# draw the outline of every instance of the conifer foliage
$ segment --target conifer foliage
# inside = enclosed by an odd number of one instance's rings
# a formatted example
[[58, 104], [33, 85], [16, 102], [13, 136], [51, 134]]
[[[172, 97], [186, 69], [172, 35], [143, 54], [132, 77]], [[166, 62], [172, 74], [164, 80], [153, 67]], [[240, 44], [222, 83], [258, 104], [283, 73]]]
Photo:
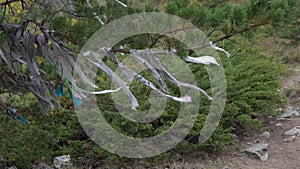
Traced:
[[[0, 113], [0, 133], [15, 132], [19, 134], [19, 141], [10, 133], [6, 133], [7, 137], [1, 139], [0, 153], [11, 151], [7, 156], [12, 162], [20, 160], [25, 156], [27, 160], [38, 160], [42, 157], [23, 153], [32, 149], [38, 149], [42, 155], [50, 159], [52, 155], [68, 153], [78, 157], [87, 152], [100, 158], [115, 158], [115, 156], [96, 146], [86, 139], [70, 104], [70, 99], [75, 106], [80, 106], [85, 97], [85, 91], [74, 82], [73, 71], [78, 72], [79, 77], [91, 87], [100, 87], [92, 94], [97, 94], [99, 106], [105, 118], [117, 130], [133, 137], [146, 137], [161, 133], [172, 124], [177, 115], [180, 106], [178, 102], [191, 102], [189, 97], [178, 97], [178, 86], [185, 86], [201, 92], [201, 105], [193, 128], [185, 139], [190, 145], [207, 146], [212, 146], [223, 149], [231, 139], [231, 133], [241, 134], [249, 125], [259, 127], [259, 116], [275, 114], [282, 101], [279, 91], [280, 87], [279, 79], [282, 68], [279, 64], [274, 62], [274, 57], [262, 53], [253, 40], [271, 36], [275, 29], [282, 37], [292, 39], [293, 44], [299, 44], [298, 28], [299, 18], [299, 0], [251, 0], [247, 1], [229, 0], [151, 0], [147, 1], [143, 0], [0, 0], [0, 92], [4, 97], [0, 101], [0, 107], [8, 114]], [[205, 32], [209, 39], [203, 46], [188, 47], [180, 42], [165, 35], [149, 34], [136, 35], [125, 39], [114, 46], [103, 46], [97, 50], [105, 56], [97, 72], [90, 70], [88, 66], [83, 63], [79, 63], [82, 69], [76, 69], [75, 63], [83, 46], [96, 31], [105, 25], [124, 16], [142, 12], [160, 12], [175, 15], [187, 20]], [[220, 124], [210, 139], [202, 145], [198, 145], [198, 138], [206, 119], [210, 104], [211, 86], [207, 72], [203, 66], [212, 64], [214, 66], [224, 66], [227, 83], [227, 95], [226, 106]], [[110, 95], [104, 94], [118, 91], [124, 90], [132, 108], [147, 109], [150, 104], [147, 98], [150, 92], [154, 89], [158, 94], [171, 100], [160, 118], [150, 123], [137, 124], [121, 116], [114, 107]], [[160, 63], [155, 61], [155, 54], [150, 52], [155, 49], [163, 51], [168, 55], [178, 54], [192, 70], [198, 85], [193, 85], [177, 80]], [[160, 66], [160, 71], [152, 70], [138, 74], [128, 67], [124, 67], [120, 62], [123, 56], [136, 58], [150, 65]], [[18, 110], [17, 108], [37, 104], [30, 102], [35, 97], [40, 106], [40, 112], [54, 116], [52, 120], [44, 116], [34, 107], [35, 112], [29, 115], [29, 119], [21, 112], [27, 108]], [[115, 76], [110, 76], [115, 67], [121, 67], [125, 76], [135, 77], [135, 82], [129, 87]], [[220, 53], [220, 62], [208, 56], [199, 58], [194, 51], [212, 47]], [[23, 120], [27, 124], [31, 123], [26, 130], [24, 126], [13, 128], [18, 123], [8, 120], [7, 115]], [[15, 96], [27, 98], [28, 105], [21, 103]], [[110, 89], [112, 80], [116, 82], [120, 88]], [[27, 141], [32, 136], [36, 137], [32, 142], [40, 144], [31, 144]], [[65, 114], [57, 112], [58, 108], [65, 108]], [[91, 81], [90, 76], [96, 76], [95, 82]], [[82, 55], [90, 56], [93, 52], [87, 52]], [[47, 142], [38, 141], [46, 138]], [[90, 58], [89, 63], [96, 62]], [[99, 127], [91, 121], [95, 128]]]
[[[113, 20], [132, 13], [147, 11], [159, 11], [173, 14], [188, 20], [202, 29], [209, 31], [209, 36], [213, 37], [213, 43], [219, 42], [240, 34], [248, 34], [258, 27], [266, 26], [264, 28], [282, 25], [289, 19], [293, 19], [291, 14], [298, 1], [285, 1], [279, 0], [273, 1], [261, 0], [248, 2], [244, 4], [236, 3], [225, 1], [208, 1], [204, 2], [187, 0], [183, 1], [146, 2], [130, 1], [122, 2], [117, 0], [113, 1], [96, 1], [88, 0], [84, 1], [70, 0], [57, 0], [53, 1], [41, 0], [3, 0], [1, 4], [1, 61], [3, 66], [1, 66], [1, 92], [9, 92], [16, 93], [31, 92], [37, 97], [40, 105], [41, 111], [47, 114], [50, 110], [60, 106], [56, 98], [55, 90], [60, 83], [68, 88], [71, 98], [74, 98], [74, 103], [80, 104], [76, 96], [80, 97], [80, 91], [74, 91], [70, 88], [74, 87], [72, 73], [78, 52], [89, 37], [98, 29], [105, 24]], [[135, 48], [143, 49], [147, 47], [157, 47], [161, 49], [174, 48], [179, 51], [183, 49], [177, 44], [160, 35], [156, 37], [153, 35], [146, 35], [147, 42], [142, 38], [133, 38], [123, 43], [124, 46], [129, 47], [128, 51]], [[86, 75], [80, 71], [81, 78], [87, 80]], [[159, 46], [158, 41], [168, 41]], [[118, 48], [113, 48], [112, 52], [118, 52]], [[143, 4], [145, 8], [139, 8]]]

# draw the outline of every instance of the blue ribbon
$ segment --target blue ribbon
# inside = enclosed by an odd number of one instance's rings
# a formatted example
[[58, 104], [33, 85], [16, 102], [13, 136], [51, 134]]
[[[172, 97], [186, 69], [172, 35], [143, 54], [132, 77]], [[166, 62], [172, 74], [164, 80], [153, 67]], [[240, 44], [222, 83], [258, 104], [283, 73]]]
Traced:
[[69, 89], [68, 91], [71, 98], [73, 102], [73, 103], [76, 107], [80, 107], [82, 103], [82, 100], [79, 99], [75, 97], [71, 90]]
[[55, 92], [60, 99], [63, 95], [63, 86], [61, 83], [56, 90]]
[[15, 119], [17, 119], [21, 121], [22, 123], [27, 124], [29, 123], [29, 121], [23, 117], [21, 116], [17, 116], [15, 113], [15, 109], [11, 107], [8, 111], [9, 114]]
[[[79, 99], [75, 97], [71, 89], [68, 88], [68, 92], [73, 102], [73, 103], [76, 107], [80, 107], [82, 103], [82, 100]], [[56, 90], [55, 92], [57, 95], [57, 96], [61, 98], [63, 95], [63, 84], [60, 84]]]

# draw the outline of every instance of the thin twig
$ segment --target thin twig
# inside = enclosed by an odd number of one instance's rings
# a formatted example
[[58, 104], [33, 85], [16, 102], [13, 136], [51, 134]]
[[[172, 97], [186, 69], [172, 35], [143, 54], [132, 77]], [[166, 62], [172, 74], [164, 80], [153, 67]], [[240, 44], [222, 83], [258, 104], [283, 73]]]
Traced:
[[[230, 33], [224, 36], [212, 41], [213, 43], [217, 43], [217, 42], [225, 40], [230, 38], [238, 34], [241, 34], [242, 33], [250, 30], [261, 26], [270, 24], [270, 22], [263, 22], [265, 23], [256, 24], [241, 30]], [[190, 51], [199, 50], [207, 47], [211, 45], [210, 44], [206, 44], [204, 45], [198, 46], [185, 49], [186, 51]]]
[[153, 48], [156, 43], [157, 43], [159, 39], [168, 35], [169, 34], [176, 33], [180, 31], [183, 31], [195, 28], [196, 27], [186, 27], [188, 28], [183, 27], [181, 28], [172, 30], [168, 32], [161, 34], [153, 40], [153, 42], [149, 45], [149, 49]]
[[[93, 11], [93, 15], [96, 20], [103, 26], [105, 24], [100, 18], [95, 11], [94, 13]], [[89, 8], [94, 11], [94, 9], [92, 5], [90, 4], [89, 0], [86, 0], [86, 3], [88, 7]]]
[[0, 4], [2, 6], [10, 5], [10, 4], [21, 0], [11, 0], [9, 1], [8, 1], [1, 3]]
[[[211, 42], [216, 43], [220, 41], [228, 39], [236, 35], [247, 31], [264, 25], [270, 24], [270, 22], [266, 22], [264, 23], [256, 24], [242, 30], [234, 32], [231, 33], [217, 39]], [[168, 33], [162, 34], [157, 37], [149, 47], [149, 49], [153, 47], [158, 41], [158, 39], [162, 37], [167, 35], [168, 34], [173, 33], [177, 31], [184, 30], [182, 27], [181, 29], [177, 29], [172, 31]], [[204, 45], [188, 48], [186, 48], [185, 51], [191, 51], [203, 49], [208, 47], [212, 45], [208, 44], [202, 44]], [[112, 49], [112, 52], [117, 53], [123, 53], [130, 54], [130, 50], [124, 49]]]

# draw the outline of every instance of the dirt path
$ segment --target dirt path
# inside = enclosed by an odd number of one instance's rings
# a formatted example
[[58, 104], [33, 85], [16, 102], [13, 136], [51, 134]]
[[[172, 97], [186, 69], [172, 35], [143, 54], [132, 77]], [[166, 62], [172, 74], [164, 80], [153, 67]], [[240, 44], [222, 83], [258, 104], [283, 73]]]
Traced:
[[[247, 146], [247, 141], [242, 141], [238, 147], [238, 150], [228, 152], [225, 154], [215, 158], [211, 158], [207, 157], [203, 160], [198, 158], [193, 157], [191, 158], [187, 156], [185, 162], [177, 163], [179, 162], [170, 162], [170, 164], [163, 167], [163, 168], [168, 169], [300, 169], [300, 136], [295, 141], [291, 142], [283, 142], [284, 138], [282, 134], [286, 131], [296, 126], [300, 126], [300, 119], [291, 119], [283, 121], [282, 120], [272, 119], [269, 123], [270, 128], [269, 130], [270, 134], [270, 138], [265, 140], [269, 145], [269, 159], [266, 161], [261, 161], [257, 158], [253, 157], [241, 152], [242, 149]], [[277, 128], [276, 124], [281, 123], [282, 126], [278, 127]]]
[[[246, 154], [233, 156], [232, 158], [224, 157], [224, 161], [230, 169], [300, 169], [300, 140], [299, 138], [292, 142], [283, 142], [284, 138], [282, 135], [284, 132], [300, 124], [300, 119], [291, 119], [284, 121], [273, 120], [269, 122], [271, 122], [269, 130], [271, 137], [265, 141], [269, 144], [269, 159], [263, 162], [257, 159], [247, 156]], [[277, 127], [274, 125], [280, 123], [283, 125], [281, 127]]]
[[[186, 156], [186, 161], [181, 163], [175, 162], [163, 168], [186, 169], [192, 169], [190, 168], [199, 169], [300, 169], [300, 136], [296, 137], [296, 140], [289, 142], [283, 142], [284, 138], [283, 133], [292, 128], [296, 126], [300, 126], [300, 118], [281, 119], [275, 118], [271, 118], [267, 120], [266, 125], [271, 136], [267, 139], [263, 140], [270, 145], [268, 150], [269, 156], [268, 161], [262, 161], [256, 158], [240, 152], [246, 147], [250, 145], [246, 143], [250, 141], [250, 139], [253, 143], [254, 138], [249, 138], [249, 140], [241, 141], [237, 147], [237, 150], [231, 151], [223, 155], [219, 155], [215, 158], [205, 158], [204, 160], [200, 160], [194, 157], [190, 158]], [[293, 70], [296, 72], [289, 76], [282, 79], [283, 87], [283, 91], [288, 97], [288, 102], [287, 106], [291, 106], [295, 108], [300, 107], [300, 68]], [[258, 136], [261, 133], [257, 133]]]
[[[269, 130], [271, 137], [265, 141], [269, 144], [269, 159], [263, 162], [259, 160], [250, 157], [246, 155], [238, 155], [231, 158], [225, 157], [223, 161], [228, 163], [227, 166], [232, 169], [300, 169], [300, 137], [297, 137], [295, 141], [289, 142], [283, 142], [284, 138], [283, 133], [292, 128], [296, 126], [300, 126], [300, 118], [294, 118], [283, 120], [279, 120], [276, 118], [272, 118], [267, 125], [270, 129]], [[296, 72], [289, 76], [282, 79], [283, 87], [283, 92], [287, 94], [288, 100], [287, 107], [290, 106], [294, 108], [300, 107], [300, 68], [293, 69]], [[281, 126], [276, 126], [276, 124], [281, 124]], [[240, 144], [246, 144], [244, 142]], [[242, 147], [245, 145], [241, 145]]]
[[[267, 161], [263, 161], [253, 156], [249, 156], [241, 151], [250, 146], [249, 142], [253, 143], [258, 138], [256, 137], [249, 138], [241, 141], [230, 151], [223, 154], [211, 155], [204, 154], [196, 151], [185, 154], [180, 154], [182, 160], [174, 159], [167, 161], [162, 164], [151, 168], [164, 169], [300, 169], [300, 133], [294, 141], [288, 142], [283, 141], [286, 137], [282, 134], [296, 126], [300, 126], [300, 118], [290, 118], [286, 119], [282, 118], [275, 118], [271, 117], [266, 120], [265, 126], [268, 127], [268, 131], [270, 134], [269, 138], [259, 139], [268, 144], [268, 152], [269, 156]], [[300, 67], [294, 70], [293, 74], [282, 79], [283, 88], [282, 92], [288, 96], [288, 102], [286, 107], [290, 106], [294, 108], [300, 108]], [[141, 169], [145, 167], [143, 167], [134, 165], [135, 167], [128, 166], [124, 168], [137, 168]], [[256, 136], [258, 136], [262, 133], [252, 133]]]

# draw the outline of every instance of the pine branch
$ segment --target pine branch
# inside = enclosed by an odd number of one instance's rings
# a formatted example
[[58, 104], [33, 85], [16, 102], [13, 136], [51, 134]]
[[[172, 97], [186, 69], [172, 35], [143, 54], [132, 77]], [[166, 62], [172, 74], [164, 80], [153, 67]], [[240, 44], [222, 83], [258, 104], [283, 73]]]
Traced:
[[[214, 43], [229, 39], [234, 36], [248, 31], [262, 26], [267, 25], [271, 23], [270, 21], [267, 21], [265, 22], [253, 25], [244, 29], [238, 31], [234, 31], [224, 36], [212, 41]], [[149, 49], [153, 48], [155, 44], [159, 41], [159, 39], [168, 35], [169, 34], [175, 33], [179, 31], [185, 31], [192, 28], [183, 28], [185, 27], [177, 29], [176, 29], [166, 33], [162, 34], [155, 38], [153, 42], [149, 45]], [[44, 23], [40, 23], [34, 20], [28, 19], [27, 19], [21, 24], [26, 24], [30, 22], [35, 24], [40, 27], [43, 33], [45, 30], [44, 26], [42, 24]], [[199, 50], [210, 46], [210, 44], [204, 44], [204, 45], [188, 48], [185, 49], [185, 51], [190, 51]], [[12, 27], [17, 27], [20, 25], [6, 24], [8, 23], [3, 23], [2, 22], [1, 29], [6, 30], [12, 29]], [[112, 49], [111, 52], [116, 53], [123, 53], [130, 54], [130, 50], [126, 49]]]
[[168, 35], [174, 33], [181, 31], [186, 31], [187, 30], [195, 28], [193, 27], [186, 27], [188, 28], [183, 27], [181, 28], [170, 31], [166, 33], [161, 34], [153, 40], [152, 44], [149, 45], [149, 49], [153, 48], [156, 43], [157, 43], [159, 39]]
[[254, 29], [258, 27], [270, 24], [270, 22], [269, 21], [262, 23], [253, 25], [247, 28], [243, 29], [239, 31], [234, 32], [220, 38], [213, 41], [214, 43], [224, 40], [231, 38], [231, 37], [236, 35], [239, 34], [246, 32], [252, 29]]
[[[221, 42], [219, 41], [227, 40], [234, 36], [248, 31], [262, 26], [267, 25], [271, 23], [272, 22], [268, 21], [267, 22], [256, 24], [241, 30], [237, 31], [233, 31], [233, 32], [226, 35], [217, 39], [212, 41], [214, 43]], [[149, 47], [149, 49], [153, 48], [156, 43], [157, 43], [160, 38], [164, 37], [168, 34], [174, 33], [179, 31], [186, 30], [183, 28], [179, 28], [181, 29], [177, 29], [164, 34], [162, 34], [155, 38], [153, 42]], [[190, 51], [199, 50], [210, 46], [210, 44], [204, 44], [204, 45], [193, 47], [185, 49], [185, 51]], [[123, 53], [130, 54], [130, 50], [124, 49], [112, 49], [111, 51], [115, 53]]]
[[[221, 42], [219, 41], [227, 40], [234, 36], [248, 31], [256, 28], [262, 26], [270, 24], [270, 22], [268, 21], [263, 23], [253, 25], [244, 29], [237, 31], [235, 31], [224, 36], [212, 41], [214, 43]], [[209, 44], [204, 44], [206, 45], [198, 46], [194, 47], [185, 49], [186, 51], [190, 51], [199, 50], [207, 47], [211, 45]]]
[[22, 0], [9, 0], [11, 1], [6, 1], [2, 3], [0, 3], [1, 7], [2, 6], [10, 5], [12, 3], [17, 2]]

